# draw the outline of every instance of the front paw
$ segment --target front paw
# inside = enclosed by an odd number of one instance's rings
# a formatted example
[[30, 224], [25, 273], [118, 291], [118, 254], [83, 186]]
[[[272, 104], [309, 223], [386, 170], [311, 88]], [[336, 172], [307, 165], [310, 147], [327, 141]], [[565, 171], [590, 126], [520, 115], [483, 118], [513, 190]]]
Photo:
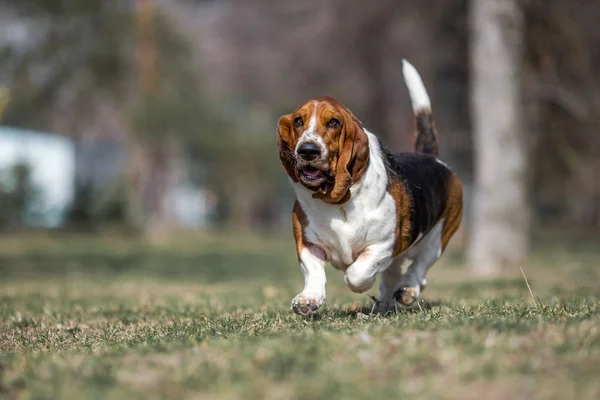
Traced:
[[317, 296], [313, 294], [299, 294], [292, 300], [291, 307], [294, 313], [307, 316], [317, 312], [320, 307], [324, 304], [325, 300], [325, 296]]

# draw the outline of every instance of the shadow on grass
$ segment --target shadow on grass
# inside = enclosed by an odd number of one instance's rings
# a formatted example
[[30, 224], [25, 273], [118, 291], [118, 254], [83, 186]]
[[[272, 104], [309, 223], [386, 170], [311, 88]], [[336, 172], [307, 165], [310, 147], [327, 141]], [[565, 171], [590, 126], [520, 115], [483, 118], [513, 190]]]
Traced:
[[406, 315], [424, 313], [428, 313], [434, 308], [448, 305], [448, 303], [443, 301], [437, 300], [430, 301], [426, 300], [420, 300], [416, 305], [410, 308], [401, 307], [381, 313], [373, 313], [373, 304], [362, 305], [362, 306], [350, 309], [346, 308], [331, 309], [327, 309], [307, 317], [309, 319], [315, 320], [330, 319], [360, 319], [375, 315], [382, 317], [391, 317], [397, 315]]

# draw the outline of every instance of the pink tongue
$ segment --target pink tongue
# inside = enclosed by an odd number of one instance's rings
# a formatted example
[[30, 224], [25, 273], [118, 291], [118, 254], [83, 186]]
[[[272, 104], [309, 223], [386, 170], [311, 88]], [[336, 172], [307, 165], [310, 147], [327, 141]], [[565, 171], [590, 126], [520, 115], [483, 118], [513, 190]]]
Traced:
[[306, 168], [304, 171], [306, 175], [312, 178], [318, 176], [320, 172], [318, 169], [312, 168]]

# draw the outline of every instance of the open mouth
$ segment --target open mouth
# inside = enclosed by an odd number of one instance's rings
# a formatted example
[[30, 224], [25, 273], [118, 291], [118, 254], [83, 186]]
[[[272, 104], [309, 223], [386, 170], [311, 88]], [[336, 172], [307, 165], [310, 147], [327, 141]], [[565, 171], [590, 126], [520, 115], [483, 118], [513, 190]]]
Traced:
[[301, 168], [300, 173], [303, 179], [310, 182], [311, 181], [316, 181], [320, 180], [325, 177], [325, 173], [324, 171], [314, 167], [310, 166], [306, 166], [306, 167]]

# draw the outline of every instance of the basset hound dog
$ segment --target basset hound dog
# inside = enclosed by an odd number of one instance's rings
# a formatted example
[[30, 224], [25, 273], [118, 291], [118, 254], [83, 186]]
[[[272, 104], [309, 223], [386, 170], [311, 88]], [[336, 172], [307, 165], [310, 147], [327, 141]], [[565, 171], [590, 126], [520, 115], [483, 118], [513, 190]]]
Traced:
[[[344, 272], [344, 281], [353, 292], [361, 293], [371, 289], [380, 273], [380, 295], [375, 308], [381, 312], [401, 306], [409, 307], [416, 303], [425, 287], [427, 272], [443, 253], [450, 239], [460, 225], [463, 210], [461, 182], [456, 174], [438, 158], [438, 141], [428, 94], [417, 70], [404, 59], [403, 74], [409, 92], [416, 121], [414, 152], [390, 153], [375, 135], [364, 128], [360, 120], [340, 102], [330, 97], [315, 98], [304, 103], [291, 113], [279, 119], [277, 132], [280, 160], [292, 183], [297, 197], [292, 214], [293, 230], [299, 263], [305, 279], [304, 288], [292, 301], [292, 309], [296, 314], [308, 315], [316, 312], [326, 301], [326, 262]], [[412, 262], [402, 274], [404, 260]]]

